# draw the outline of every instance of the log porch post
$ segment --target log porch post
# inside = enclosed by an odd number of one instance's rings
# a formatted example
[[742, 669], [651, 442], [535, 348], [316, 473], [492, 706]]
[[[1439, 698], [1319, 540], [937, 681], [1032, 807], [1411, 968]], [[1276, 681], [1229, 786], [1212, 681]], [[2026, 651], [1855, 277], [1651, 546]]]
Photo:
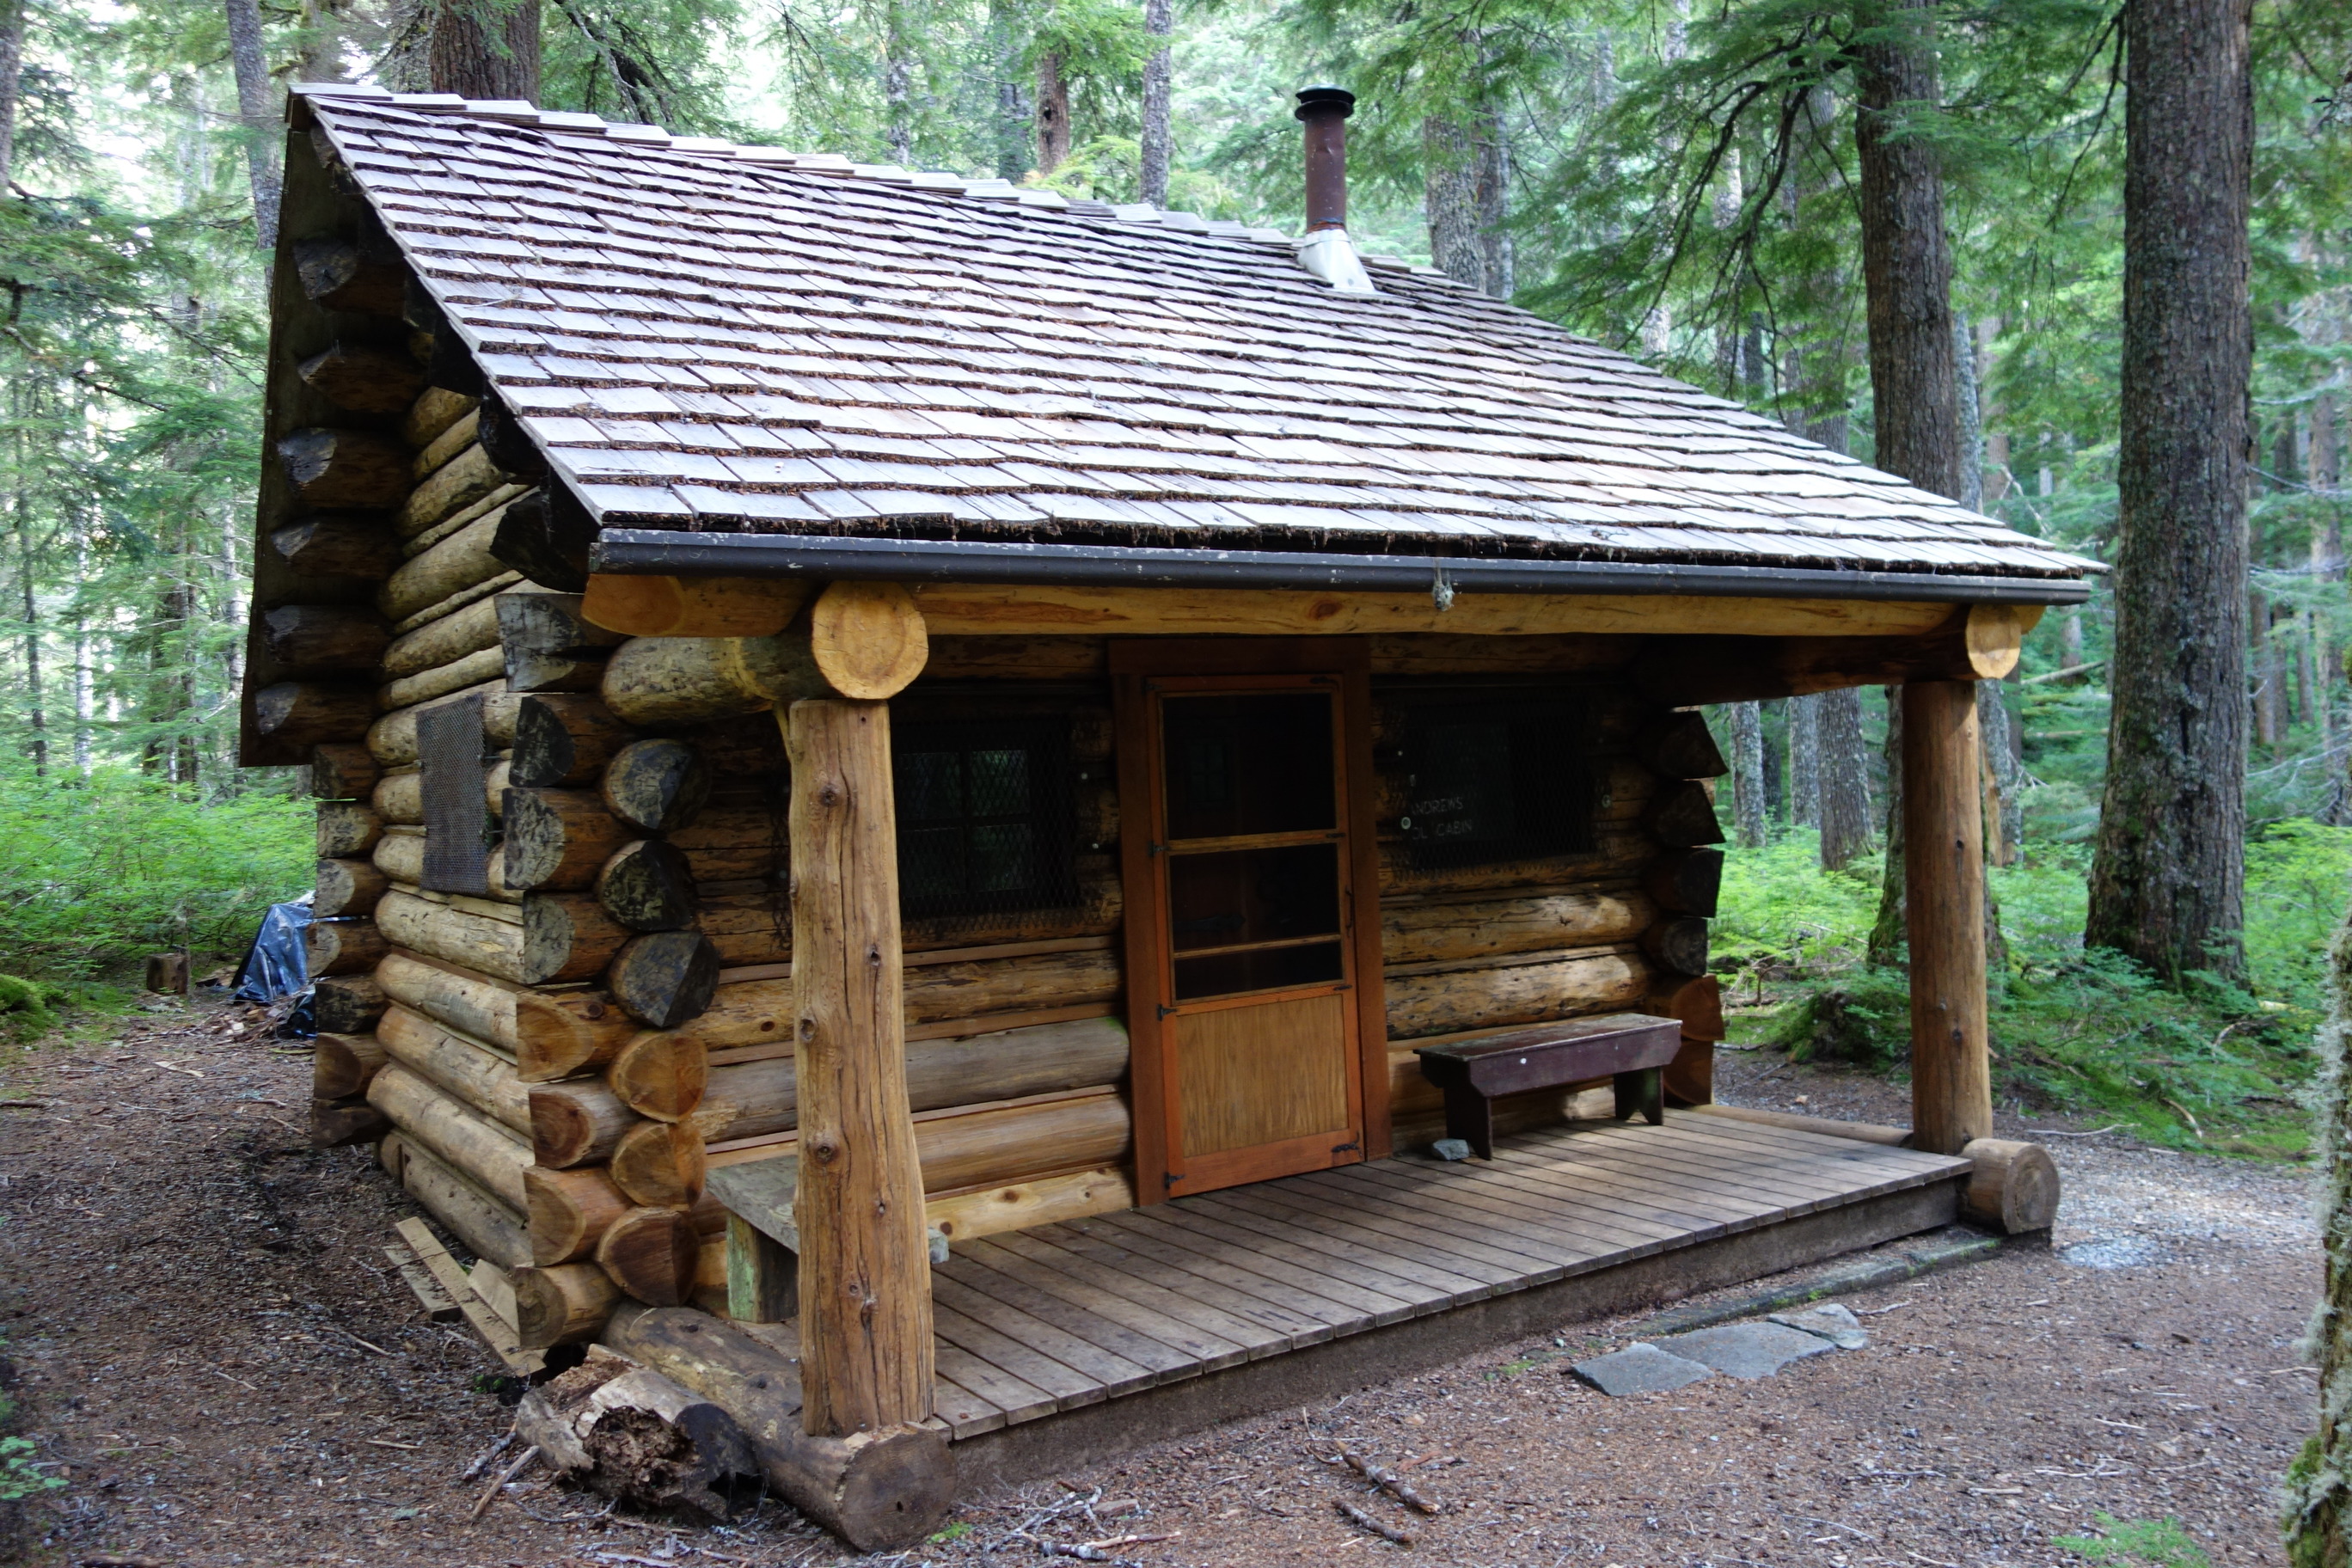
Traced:
[[1953, 1155], [1993, 1131], [1990, 1079], [1979, 744], [1974, 685], [1969, 681], [1927, 680], [1902, 685], [1902, 776], [1914, 1101], [1913, 1146]]
[[922, 1188], [906, 1087], [900, 939], [887, 703], [811, 699], [792, 703], [784, 722], [792, 780], [789, 831], [799, 1110], [799, 1175], [794, 1211], [801, 1241], [799, 1294], [803, 1427], [812, 1436], [843, 1436], [923, 1421], [933, 1413], [934, 1342]]

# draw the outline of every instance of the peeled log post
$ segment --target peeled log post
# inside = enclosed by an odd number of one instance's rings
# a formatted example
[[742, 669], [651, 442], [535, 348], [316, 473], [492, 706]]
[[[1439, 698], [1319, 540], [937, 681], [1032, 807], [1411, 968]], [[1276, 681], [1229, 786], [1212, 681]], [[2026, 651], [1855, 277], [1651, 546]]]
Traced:
[[513, 1210], [522, 1210], [528, 1205], [523, 1174], [530, 1166], [530, 1148], [521, 1138], [499, 1123], [475, 1111], [396, 1060], [381, 1069], [368, 1087], [368, 1097], [413, 1142], [432, 1152]]
[[661, 839], [643, 839], [623, 846], [599, 869], [595, 883], [595, 894], [607, 913], [622, 924], [639, 931], [676, 931], [694, 922], [697, 905], [693, 870], [684, 853]]
[[1959, 1152], [1975, 1163], [1961, 1205], [1969, 1218], [2011, 1235], [2046, 1230], [2054, 1224], [2061, 1195], [2060, 1173], [2047, 1150], [2037, 1143], [1980, 1137], [1967, 1143]]
[[[624, 1292], [652, 1306], [677, 1306], [689, 1300], [694, 1289], [701, 1247], [701, 1237], [687, 1210], [674, 1207], [636, 1207], [612, 1223], [597, 1239], [595, 1259]], [[915, 1211], [919, 1233], [920, 1226], [919, 1201]]]
[[1702, 714], [1695, 712], [1672, 712], [1646, 726], [1635, 739], [1633, 749], [1636, 757], [1664, 778], [1677, 780], [1707, 779], [1722, 776], [1730, 771]]
[[357, 920], [313, 920], [304, 930], [304, 949], [308, 973], [314, 976], [370, 971], [385, 953], [385, 941], [373, 921]]
[[633, 740], [635, 733], [594, 696], [568, 694], [531, 694], [519, 699], [514, 724], [512, 770], [514, 784], [525, 787], [576, 787], [597, 782], [612, 756]]
[[271, 531], [270, 545], [291, 570], [303, 576], [346, 577], [380, 581], [396, 568], [402, 560], [398, 541], [378, 515], [364, 513], [330, 513], [308, 518]]
[[1909, 953], [1915, 1147], [1951, 1155], [1993, 1131], [1989, 1051], [1978, 716], [1972, 682], [1919, 681], [1902, 688], [1902, 745], [1906, 905]]
[[375, 509], [394, 507], [409, 492], [409, 454], [398, 441], [371, 431], [315, 427], [295, 431], [278, 441], [275, 449], [282, 469], [297, 496], [309, 506], [320, 509]]
[[598, 1079], [585, 1079], [529, 1087], [530, 1128], [536, 1163], [548, 1168], [568, 1168], [607, 1160], [624, 1134], [641, 1123], [641, 1118]]
[[532, 1262], [548, 1267], [588, 1258], [604, 1234], [635, 1206], [614, 1184], [603, 1167], [554, 1170], [533, 1165], [524, 1173]]
[[802, 1165], [794, 1214], [803, 1242], [800, 1279], [803, 1388], [803, 1428], [808, 1435], [838, 1436], [924, 1421], [932, 1414], [934, 1344], [920, 1172], [907, 1100], [898, 888], [887, 708], [874, 702], [803, 701], [793, 705], [785, 730], [793, 783], [790, 817]]
[[1654, 839], [1670, 847], [1691, 847], [1718, 844], [1725, 840], [1711, 798], [1703, 784], [1688, 781], [1662, 790], [1644, 815], [1643, 826]]
[[371, 911], [389, 885], [389, 879], [373, 862], [357, 858], [321, 858], [315, 868], [315, 894], [312, 911], [314, 919], [364, 915]]
[[362, 743], [346, 742], [324, 743], [312, 748], [311, 765], [311, 795], [321, 800], [361, 800], [370, 795], [381, 769]]
[[592, 1263], [576, 1263], [546, 1268], [528, 1266], [512, 1270], [509, 1277], [516, 1300], [518, 1342], [523, 1349], [539, 1349], [591, 1340], [601, 1331], [622, 1295], [603, 1269]]
[[601, 787], [606, 804], [614, 815], [647, 832], [667, 832], [689, 826], [709, 799], [712, 779], [692, 746], [673, 739], [650, 739], [634, 742], [614, 754], [604, 771]]
[[371, 1035], [321, 1032], [315, 1039], [313, 1096], [318, 1100], [336, 1100], [361, 1095], [389, 1058], [381, 1044]]
[[607, 1173], [616, 1186], [635, 1201], [646, 1205], [690, 1208], [703, 1194], [706, 1172], [706, 1152], [703, 1135], [691, 1123], [640, 1121], [617, 1142]]
[[391, 636], [382, 618], [364, 609], [344, 605], [288, 605], [270, 610], [263, 617], [264, 642], [272, 658], [290, 672], [322, 673], [373, 672], [383, 657]]
[[288, 680], [266, 687], [252, 696], [257, 733], [284, 743], [301, 745], [355, 740], [367, 732], [375, 712], [374, 696], [367, 688]]
[[389, 1007], [378, 1026], [376, 1038], [392, 1058], [474, 1109], [520, 1133], [530, 1134], [534, 1127], [530, 1100], [530, 1089], [520, 1081], [511, 1064], [488, 1047], [397, 1003]]
[[908, 1425], [839, 1437], [814, 1436], [803, 1431], [802, 1379], [790, 1361], [748, 1334], [698, 1310], [642, 1310], [625, 1306], [616, 1310], [605, 1336], [607, 1343], [726, 1408], [752, 1441], [771, 1485], [803, 1512], [863, 1552], [894, 1550], [921, 1542], [936, 1530], [954, 1500], [954, 1467], [943, 1431]]
[[305, 384], [337, 406], [353, 413], [380, 415], [404, 414], [424, 384], [423, 370], [406, 355], [338, 343], [299, 363], [297, 373]]
[[1690, 917], [1675, 917], [1661, 921], [1642, 933], [1640, 943], [1644, 954], [1659, 968], [1669, 973], [1696, 976], [1707, 973], [1708, 929], [1706, 921]]
[[639, 1029], [599, 992], [544, 993], [454, 965], [404, 952], [394, 952], [380, 964], [374, 979], [385, 995], [442, 1023], [514, 1055], [519, 1077], [528, 1083], [562, 1078], [610, 1059]]
[[634, 829], [610, 814], [600, 796], [590, 791], [509, 787], [504, 804], [504, 878], [508, 887], [558, 891], [589, 889], [607, 858], [636, 836]]
[[671, 1029], [698, 1016], [709, 1006], [717, 988], [720, 959], [709, 942], [698, 931], [658, 931], [632, 937], [620, 950], [605, 974], [605, 987], [615, 1002], [634, 1016], [655, 1029]]
[[1717, 908], [1724, 856], [1720, 849], [1693, 848], [1663, 856], [1643, 871], [1643, 885], [1654, 901], [1668, 911], [1711, 919]]

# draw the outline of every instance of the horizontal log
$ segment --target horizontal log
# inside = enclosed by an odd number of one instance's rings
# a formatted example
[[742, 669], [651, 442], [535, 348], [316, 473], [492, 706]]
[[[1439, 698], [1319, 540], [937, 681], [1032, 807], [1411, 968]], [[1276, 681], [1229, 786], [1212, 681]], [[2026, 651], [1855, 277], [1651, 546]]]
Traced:
[[404, 442], [413, 448], [425, 449], [475, 410], [479, 403], [478, 397], [442, 387], [430, 385], [421, 393], [404, 421], [401, 433]]
[[[394, 887], [386, 890], [417, 891], [422, 889], [426, 836], [423, 828], [412, 826], [389, 830], [373, 850], [373, 864]], [[495, 903], [520, 905], [529, 891], [507, 888], [501, 875], [503, 862], [494, 843], [488, 858], [485, 890], [480, 897]]]
[[262, 617], [263, 639], [271, 658], [289, 673], [319, 675], [360, 673], [373, 675], [391, 638], [383, 618], [362, 608], [345, 605], [286, 605], [268, 611]]
[[388, 619], [400, 620], [467, 589], [504, 574], [509, 569], [488, 550], [496, 529], [496, 514], [480, 517], [397, 568], [377, 592], [376, 605]]
[[1852, 1121], [1732, 1106], [1712, 1104], [1698, 1108], [1704, 1114], [1727, 1120], [1892, 1147], [1908, 1147], [1911, 1137], [1910, 1128]]
[[512, 1064], [486, 1043], [467, 1037], [404, 1005], [395, 1004], [389, 1007], [377, 1026], [377, 1040], [393, 1059], [476, 1110], [520, 1134], [533, 1135], [534, 1124], [530, 1101], [530, 1087], [520, 1081]]
[[621, 1290], [638, 1300], [656, 1306], [676, 1306], [689, 1300], [694, 1289], [701, 1247], [701, 1238], [685, 1209], [635, 1207], [612, 1223], [596, 1241], [595, 1259]]
[[280, 439], [274, 447], [281, 468], [296, 496], [309, 507], [320, 509], [390, 509], [401, 503], [409, 490], [408, 455], [399, 441], [370, 431], [316, 427], [298, 430]]
[[1682, 711], [1661, 715], [1639, 731], [1633, 747], [1635, 757], [1664, 778], [1679, 780], [1709, 779], [1722, 776], [1730, 771], [1703, 714]]
[[[415, 676], [448, 665], [486, 649], [496, 649], [499, 641], [496, 609], [497, 595], [478, 601], [393, 640], [383, 654], [381, 673], [395, 679]], [[477, 676], [476, 680], [490, 679], [500, 671], [493, 670], [489, 676]]]
[[373, 693], [364, 687], [303, 681], [287, 681], [272, 684], [255, 693], [252, 700], [256, 731], [283, 744], [300, 746], [355, 740], [367, 733], [375, 710]]
[[622, 637], [587, 622], [580, 612], [581, 595], [533, 590], [499, 595], [499, 637], [510, 688], [518, 691], [596, 691], [601, 686], [605, 660]]
[[1675, 706], [1773, 700], [1843, 688], [1928, 680], [2002, 679], [2016, 665], [2024, 634], [2040, 616], [2039, 607], [1979, 605], [1949, 610], [1940, 625], [1916, 633], [1885, 637], [1793, 637], [1765, 639], [1728, 635], [1662, 639], [1637, 658], [1630, 673], [1635, 688], [1656, 702]]
[[717, 952], [698, 931], [682, 930], [633, 935], [620, 950], [604, 975], [605, 989], [617, 1004], [653, 1030], [676, 1028], [707, 1009], [715, 993], [720, 963]]
[[396, 1060], [381, 1068], [368, 1088], [368, 1101], [382, 1110], [412, 1143], [431, 1152], [509, 1207], [520, 1212], [527, 1203], [522, 1173], [530, 1164], [529, 1143], [510, 1130], [467, 1106]]
[[528, 1229], [522, 1214], [404, 1131], [388, 1139], [387, 1161], [410, 1195], [477, 1256], [508, 1271], [529, 1265], [532, 1257]]
[[600, 691], [607, 707], [624, 721], [640, 728], [663, 728], [758, 712], [800, 698], [825, 695], [803, 638], [745, 637], [637, 637], [617, 647], [608, 660]]
[[1719, 980], [1712, 975], [1695, 977], [1654, 975], [1641, 1009], [1651, 1016], [1679, 1020], [1685, 1038], [1720, 1042], [1727, 1036]]
[[611, 712], [599, 698], [587, 694], [538, 694], [518, 697], [513, 735], [513, 780], [519, 787], [579, 787], [598, 782], [611, 758], [635, 737], [635, 731]]
[[[667, 841], [686, 857], [698, 883], [777, 876], [785, 864], [786, 835], [782, 799], [772, 804], [746, 804], [738, 795], [704, 806], [692, 823], [666, 834]], [[789, 945], [788, 922], [783, 941]]]
[[478, 405], [437, 435], [417, 453], [412, 464], [412, 479], [421, 482], [478, 441], [480, 420]]
[[513, 1269], [508, 1277], [515, 1296], [517, 1342], [523, 1349], [540, 1349], [590, 1341], [603, 1329], [622, 1296], [604, 1271], [592, 1263], [576, 1263], [543, 1268], [530, 1265]]
[[509, 787], [503, 804], [504, 879], [509, 887], [572, 891], [593, 887], [600, 868], [614, 853], [638, 836], [635, 830], [612, 815], [597, 794], [590, 791]]
[[536, 1163], [550, 1168], [568, 1168], [608, 1160], [623, 1134], [640, 1122], [641, 1117], [620, 1100], [604, 1082], [594, 1078], [529, 1086], [530, 1124]]
[[499, 978], [526, 984], [587, 979], [600, 973], [629, 933], [604, 915], [592, 897], [562, 894], [529, 896], [520, 906], [521, 921], [510, 923], [395, 890], [386, 894], [377, 906], [376, 918], [387, 939], [395, 945]]
[[379, 817], [388, 825], [415, 826], [423, 823], [422, 783], [421, 773], [414, 766], [386, 772], [379, 780], [371, 796], [370, 805]]
[[593, 889], [602, 907], [618, 922], [638, 931], [677, 931], [694, 922], [697, 905], [693, 871], [684, 854], [660, 839], [640, 839], [624, 846], [608, 858], [597, 874]]
[[506, 749], [514, 743], [519, 698], [506, 691], [502, 680], [492, 680], [420, 705], [386, 713], [365, 731], [369, 752], [385, 768], [417, 763], [416, 719], [420, 711], [440, 703], [481, 699], [486, 743], [493, 749]]
[[1555, 1019], [1630, 1006], [1645, 995], [1652, 971], [1637, 952], [1618, 951], [1568, 957], [1550, 962], [1506, 965], [1486, 970], [1462, 969], [1388, 978], [1384, 984], [1388, 1036], [1392, 1041]]
[[954, 1243], [1136, 1207], [1136, 1195], [1129, 1170], [1115, 1164], [1074, 1173], [988, 1184], [965, 1192], [929, 1198], [926, 1203], [926, 1225]]
[[[1129, 1047], [1123, 1024], [1107, 1017], [957, 1037], [910, 1041], [905, 1047], [909, 1110], [919, 1111], [1121, 1084], [1129, 1075]], [[717, 1142], [790, 1131], [797, 1125], [796, 1063], [791, 1055], [769, 1059], [706, 1068], [699, 1104], [689, 1108], [709, 1141]]]
[[319, 858], [359, 858], [367, 856], [382, 835], [384, 824], [370, 805], [355, 801], [323, 801], [316, 808], [316, 848]]
[[1664, 910], [1710, 919], [1717, 911], [1724, 858], [1723, 851], [1711, 848], [1694, 848], [1667, 853], [1643, 870], [1643, 884], [1651, 900]]
[[1656, 969], [1670, 973], [1696, 976], [1706, 973], [1708, 966], [1708, 928], [1706, 921], [1688, 916], [1674, 916], [1664, 919], [1641, 933], [1640, 948]]
[[390, 1124], [380, 1110], [362, 1100], [312, 1100], [308, 1136], [313, 1149], [341, 1147], [381, 1140], [390, 1130]]
[[384, 954], [386, 943], [375, 922], [366, 919], [321, 919], [311, 921], [304, 929], [304, 950], [308, 974], [317, 976], [371, 971]]
[[328, 237], [297, 242], [292, 248], [297, 279], [306, 297], [323, 310], [397, 319], [400, 314], [405, 288], [405, 269], [395, 261], [368, 258], [353, 242]]
[[607, 1170], [616, 1186], [635, 1202], [651, 1206], [690, 1207], [703, 1195], [705, 1174], [705, 1144], [701, 1131], [691, 1122], [637, 1121], [616, 1143]]
[[597, 574], [588, 582], [582, 611], [596, 625], [629, 637], [741, 637], [772, 636], [784, 631], [809, 599], [812, 585], [795, 579], [738, 579]]
[[364, 915], [371, 911], [389, 885], [389, 879], [370, 859], [353, 858], [320, 858], [315, 866], [313, 919], [326, 919]]
[[381, 708], [395, 708], [423, 702], [502, 675], [504, 665], [498, 649], [491, 647], [470, 653], [442, 666], [389, 682], [379, 689], [376, 700]]
[[539, 585], [569, 593], [580, 593], [587, 584], [586, 557], [598, 530], [594, 519], [561, 487], [552, 491], [543, 487], [522, 497], [504, 513], [495, 548], [500, 559]]
[[315, 1037], [313, 1051], [313, 1098], [320, 1100], [336, 1100], [363, 1095], [370, 1081], [389, 1058], [373, 1034], [321, 1032]]
[[1520, 897], [1387, 904], [1381, 910], [1383, 963], [1390, 964], [1450, 961], [1559, 949], [1582, 948], [1633, 941], [1657, 918], [1654, 901], [1643, 893], [1622, 887], [1609, 889], [1547, 890]]
[[[1024, 1104], [982, 1107], [958, 1113], [919, 1116], [913, 1124], [925, 1193], [948, 1193], [1029, 1178], [1048, 1173], [1114, 1164], [1126, 1160], [1132, 1146], [1132, 1117], [1123, 1094], [1108, 1089]], [[713, 1157], [730, 1162], [790, 1157], [796, 1147], [796, 1134], [781, 1137], [771, 1146]]]
[[379, 582], [395, 569], [401, 559], [397, 539], [377, 513], [329, 513], [312, 516], [273, 531], [269, 536], [271, 547], [290, 570], [304, 577], [344, 577]]
[[647, 832], [670, 832], [689, 826], [709, 799], [713, 778], [691, 746], [673, 739], [654, 738], [633, 742], [614, 753], [603, 773], [600, 788], [606, 804], [614, 816]]
[[694, 1112], [704, 1099], [708, 1082], [708, 1049], [698, 1029], [649, 1030], [634, 1037], [607, 1064], [604, 1081], [615, 1099], [639, 1115], [673, 1122]]
[[355, 1035], [371, 1032], [388, 1002], [383, 991], [372, 975], [352, 975], [314, 978], [313, 990], [313, 1023], [320, 1031]]
[[353, 413], [373, 415], [405, 414], [424, 384], [423, 369], [405, 354], [339, 342], [300, 363], [296, 374], [310, 389], [338, 407]]
[[310, 768], [311, 795], [321, 800], [362, 800], [370, 795], [382, 770], [363, 744], [353, 741], [322, 743], [312, 748]]
[[1512, 889], [1565, 887], [1597, 881], [1630, 879], [1658, 854], [1659, 844], [1636, 823], [1600, 823], [1595, 829], [1595, 847], [1591, 851], [1530, 859], [1454, 866], [1426, 867], [1415, 864], [1405, 846], [1385, 841], [1378, 845], [1380, 890], [1383, 899], [1490, 893], [1498, 897]]
[[640, 1029], [597, 991], [548, 993], [414, 953], [395, 952], [380, 963], [375, 978], [386, 996], [515, 1057], [518, 1076], [527, 1082], [547, 1081], [593, 1068], [609, 1059]]
[[590, 1258], [604, 1232], [635, 1206], [614, 1184], [603, 1166], [562, 1170], [533, 1165], [525, 1172], [531, 1262], [544, 1268]]
[[499, 467], [478, 443], [464, 449], [420, 483], [403, 500], [394, 517], [394, 528], [404, 537], [415, 535], [452, 513], [481, 499], [509, 481], [511, 477]]
[[1653, 800], [1643, 817], [1643, 826], [1658, 842], [1671, 848], [1693, 847], [1722, 843], [1726, 837], [1714, 810], [1712, 798], [1705, 785], [1695, 781], [1669, 786]]

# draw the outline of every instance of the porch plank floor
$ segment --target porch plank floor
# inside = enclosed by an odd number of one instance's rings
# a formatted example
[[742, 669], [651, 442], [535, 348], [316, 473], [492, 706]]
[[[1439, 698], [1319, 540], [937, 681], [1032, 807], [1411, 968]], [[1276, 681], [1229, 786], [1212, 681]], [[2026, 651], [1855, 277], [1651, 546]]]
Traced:
[[1589, 1121], [1497, 1140], [1494, 1162], [1442, 1163], [1416, 1154], [1308, 1173], [959, 1244], [934, 1274], [940, 1375], [936, 1416], [957, 1440], [1466, 1303], [1963, 1174], [1967, 1160], [1673, 1110], [1663, 1127]]

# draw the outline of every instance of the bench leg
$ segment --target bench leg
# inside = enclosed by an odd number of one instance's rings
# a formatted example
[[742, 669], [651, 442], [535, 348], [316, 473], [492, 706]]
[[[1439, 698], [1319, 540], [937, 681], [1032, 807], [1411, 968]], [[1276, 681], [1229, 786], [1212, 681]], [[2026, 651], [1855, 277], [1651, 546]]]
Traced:
[[730, 1316], [740, 1321], [782, 1322], [798, 1315], [797, 1254], [732, 1214], [729, 1215], [726, 1250]]
[[1478, 1159], [1493, 1159], [1493, 1136], [1491, 1104], [1485, 1096], [1465, 1086], [1449, 1085], [1444, 1090], [1448, 1137], [1466, 1142]]
[[1663, 1068], [1649, 1068], [1614, 1075], [1615, 1120], [1626, 1121], [1638, 1112], [1651, 1126], [1663, 1123]]

